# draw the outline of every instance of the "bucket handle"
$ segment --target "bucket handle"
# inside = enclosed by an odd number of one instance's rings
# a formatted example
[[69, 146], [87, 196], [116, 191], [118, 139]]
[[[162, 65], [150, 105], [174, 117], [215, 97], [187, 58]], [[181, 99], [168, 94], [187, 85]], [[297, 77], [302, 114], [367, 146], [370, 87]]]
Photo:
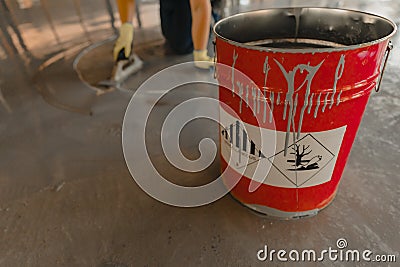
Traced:
[[385, 52], [384, 59], [383, 67], [381, 68], [381, 72], [379, 77], [378, 80], [376, 88], [375, 86], [375, 91], [378, 92], [380, 91], [380, 88], [383, 76], [387, 63], [389, 56], [390, 53], [393, 48], [393, 46], [392, 41], [389, 41], [388, 45]]

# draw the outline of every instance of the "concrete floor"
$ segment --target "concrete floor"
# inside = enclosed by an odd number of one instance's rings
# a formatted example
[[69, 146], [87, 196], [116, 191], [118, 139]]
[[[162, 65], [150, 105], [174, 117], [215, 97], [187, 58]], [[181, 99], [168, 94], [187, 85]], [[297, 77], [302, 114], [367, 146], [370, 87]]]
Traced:
[[[172, 55], [165, 51], [160, 33], [157, 4], [142, 5], [143, 28], [137, 30], [136, 51], [145, 61], [144, 69], [126, 82], [125, 87], [133, 90], [102, 93], [92, 86], [106, 75], [111, 66], [110, 51], [114, 32], [112, 25], [115, 6], [106, 1], [22, 1], [6, 0], [8, 11], [0, 4], [0, 266], [97, 266], [101, 267], [134, 266], [264, 266], [268, 263], [257, 261], [257, 251], [267, 245], [272, 249], [313, 249], [320, 250], [335, 247], [337, 238], [346, 238], [351, 249], [369, 249], [377, 254], [395, 254], [400, 262], [399, 222], [400, 218], [400, 164], [398, 159], [400, 150], [400, 78], [399, 33], [393, 39], [395, 48], [389, 60], [381, 91], [372, 95], [354, 145], [336, 198], [332, 204], [315, 217], [294, 221], [280, 221], [259, 217], [233, 200], [229, 195], [209, 205], [197, 208], [177, 208], [160, 203], [143, 192], [131, 178], [123, 157], [121, 143], [121, 126], [125, 110], [135, 88], [157, 71], [175, 63], [187, 61], [192, 57]], [[341, 6], [370, 11], [387, 16], [399, 22], [400, 6], [398, 0], [376, 1], [339, 1]], [[188, 154], [196, 155], [198, 141], [206, 135], [218, 141], [218, 130], [207, 122], [200, 122], [184, 132], [184, 146]], [[294, 5], [325, 5], [320, 1], [255, 1], [240, 1], [241, 5], [228, 8], [227, 13], [267, 7]], [[195, 95], [218, 96], [214, 89], [206, 88], [199, 93], [194, 88], [178, 92], [159, 105], [161, 115], [182, 100]], [[166, 165], [156, 141], [150, 141], [150, 150], [155, 164], [172, 178], [179, 180], [180, 173]], [[202, 183], [218, 176], [220, 162], [216, 161], [202, 173], [190, 177], [191, 184]], [[157, 126], [163, 117], [153, 116], [149, 126], [155, 131], [149, 135], [150, 140], [158, 140]], [[326, 261], [319, 263], [309, 263], [310, 266], [334, 266], [347, 264]], [[96, 49], [82, 55], [83, 48], [102, 42]], [[386, 262], [378, 266], [398, 266]], [[357, 266], [370, 265], [357, 262]], [[79, 54], [82, 60], [75, 61]]]

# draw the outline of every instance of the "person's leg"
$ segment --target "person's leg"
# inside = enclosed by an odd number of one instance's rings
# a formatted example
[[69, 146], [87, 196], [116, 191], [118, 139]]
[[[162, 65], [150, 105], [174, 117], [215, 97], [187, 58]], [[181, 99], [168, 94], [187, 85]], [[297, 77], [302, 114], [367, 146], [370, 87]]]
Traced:
[[193, 52], [193, 46], [191, 34], [191, 24], [192, 22], [190, 5], [189, 0], [160, 0], [160, 12], [161, 26], [162, 32], [169, 45], [174, 52], [178, 54], [187, 54]]
[[192, 17], [192, 36], [194, 48], [193, 54], [196, 67], [207, 69], [213, 65], [213, 60], [207, 54], [207, 48], [210, 30], [211, 12], [211, 5], [210, 0], [190, 0], [191, 11]]
[[196, 50], [203, 50], [207, 49], [208, 42], [210, 29], [211, 13], [211, 5], [210, 0], [190, 0], [190, 4], [192, 17], [192, 36], [194, 48]]

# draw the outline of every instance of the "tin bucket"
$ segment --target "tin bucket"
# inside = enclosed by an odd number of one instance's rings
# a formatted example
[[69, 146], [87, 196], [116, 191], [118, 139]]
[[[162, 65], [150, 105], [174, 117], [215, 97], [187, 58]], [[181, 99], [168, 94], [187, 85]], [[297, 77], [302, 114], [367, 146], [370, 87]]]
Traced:
[[[216, 76], [220, 84], [219, 89], [219, 100], [235, 112], [229, 112], [224, 105], [220, 105], [221, 141], [221, 167], [225, 171], [223, 177], [225, 183], [230, 184], [232, 178], [242, 172], [242, 178], [231, 191], [232, 195], [244, 205], [261, 213], [282, 218], [298, 218], [316, 214], [333, 200], [370, 94], [373, 89], [378, 91], [382, 75], [391, 47], [390, 39], [396, 31], [396, 25], [388, 19], [376, 15], [350, 10], [323, 8], [285, 8], [262, 10], [239, 14], [219, 21], [214, 28], [216, 36]], [[249, 157], [247, 165], [270, 165], [269, 171], [260, 175], [250, 170], [239, 170], [237, 164], [229, 164], [229, 156], [226, 151]], [[258, 129], [262, 135], [274, 132], [276, 139], [276, 150], [264, 152], [253, 129]], [[259, 93], [251, 90], [248, 85], [235, 81], [234, 70], [243, 73], [257, 85]], [[228, 66], [232, 74], [222, 70], [220, 64]], [[254, 182], [259, 183], [255, 191], [248, 189]], [[247, 103], [243, 106], [245, 94]]]

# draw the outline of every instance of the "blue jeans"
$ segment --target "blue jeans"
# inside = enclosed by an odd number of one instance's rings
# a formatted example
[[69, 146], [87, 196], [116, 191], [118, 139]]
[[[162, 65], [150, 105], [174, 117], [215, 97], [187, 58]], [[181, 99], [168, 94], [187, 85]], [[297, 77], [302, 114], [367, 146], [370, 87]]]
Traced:
[[193, 52], [193, 46], [191, 34], [191, 28], [192, 20], [191, 13], [190, 4], [189, 0], [160, 0], [160, 10], [161, 26], [162, 32], [170, 47], [175, 53], [180, 54], [187, 54]]

